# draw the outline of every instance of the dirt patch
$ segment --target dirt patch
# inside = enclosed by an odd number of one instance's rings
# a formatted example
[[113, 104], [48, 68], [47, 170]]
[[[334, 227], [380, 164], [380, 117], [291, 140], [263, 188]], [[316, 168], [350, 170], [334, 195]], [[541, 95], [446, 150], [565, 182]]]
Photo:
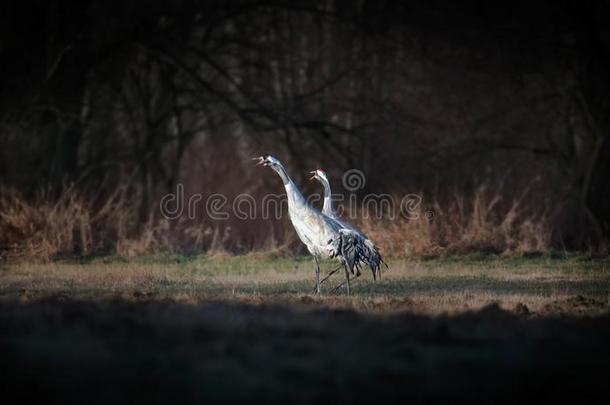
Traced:
[[516, 304], [513, 310], [514, 313], [520, 315], [525, 316], [529, 316], [531, 313], [528, 307], [524, 304], [520, 302]]
[[[395, 315], [377, 316], [374, 311], [366, 312], [325, 306], [323, 300], [300, 298], [302, 305], [271, 303], [251, 304], [238, 301], [204, 301], [194, 304], [147, 300], [77, 301], [63, 298], [33, 302], [0, 302], [0, 352], [4, 354], [0, 369], [3, 398], [18, 397], [26, 402], [51, 398], [67, 400], [86, 397], [90, 403], [119, 403], [132, 402], [163, 403], [179, 401], [186, 403], [249, 401], [317, 403], [321, 401], [394, 402], [410, 398], [410, 403], [473, 401], [482, 398], [495, 402], [582, 399], [583, 393], [599, 402], [610, 398], [607, 376], [610, 372], [610, 316], [546, 318], [542, 316], [524, 318], [493, 303], [478, 311], [434, 317], [404, 311]], [[418, 304], [408, 299], [393, 301], [372, 299], [367, 305], [401, 310]], [[578, 306], [600, 306], [595, 302], [574, 298], [563, 305]]]
[[610, 308], [608, 301], [603, 299], [587, 297], [580, 295], [579, 295], [565, 299], [557, 300], [552, 302], [544, 306], [540, 312], [544, 315], [555, 315], [566, 316], [570, 315], [587, 316], [597, 315], [609, 312]]
[[150, 299], [154, 297], [154, 292], [150, 291], [144, 291], [136, 290], [132, 293], [132, 297], [138, 300], [143, 300]]

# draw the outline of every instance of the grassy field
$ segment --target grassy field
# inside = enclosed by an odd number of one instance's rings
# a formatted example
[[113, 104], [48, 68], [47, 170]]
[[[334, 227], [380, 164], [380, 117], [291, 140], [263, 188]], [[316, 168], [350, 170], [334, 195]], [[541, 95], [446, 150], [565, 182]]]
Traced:
[[[342, 280], [337, 274], [318, 297], [312, 293], [314, 277], [311, 259], [272, 258], [256, 255], [233, 257], [187, 257], [167, 255], [130, 260], [106, 258], [33, 264], [24, 262], [3, 264], [0, 271], [1, 385], [6, 396], [24, 399], [59, 398], [66, 402], [80, 402], [85, 395], [88, 402], [129, 402], [136, 399], [159, 404], [179, 398], [184, 402], [200, 403], [206, 399], [227, 401], [259, 398], [274, 402], [291, 401], [309, 403], [321, 400], [385, 400], [420, 403], [434, 401], [483, 399], [501, 401], [567, 399], [604, 403], [610, 396], [607, 380], [610, 375], [610, 261], [583, 257], [502, 258], [478, 256], [442, 259], [393, 261], [377, 283], [367, 271], [353, 283], [353, 295], [329, 291]], [[324, 263], [326, 273], [333, 264]]]
[[[390, 261], [390, 271], [384, 271], [381, 281], [373, 282], [370, 272], [365, 271], [361, 277], [353, 282], [353, 294], [348, 298], [343, 290], [332, 291], [342, 280], [342, 273], [335, 274], [324, 287], [321, 298], [311, 294], [314, 284], [313, 264], [310, 258], [286, 259], [271, 259], [257, 256], [209, 257], [156, 256], [127, 261], [119, 258], [109, 258], [39, 264], [19, 263], [3, 266], [0, 275], [0, 299], [26, 301], [44, 299], [112, 300], [141, 301], [163, 300], [191, 304], [212, 300], [253, 303], [304, 304], [352, 309], [361, 312], [383, 313], [393, 310], [406, 310], [428, 315], [451, 314], [478, 309], [493, 302], [510, 311], [519, 303], [526, 305], [531, 312], [552, 313], [552, 303], [576, 296], [585, 296], [601, 304], [607, 302], [610, 289], [610, 260], [594, 260], [578, 257], [568, 259], [532, 258], [467, 257], [428, 260]], [[323, 272], [328, 273], [333, 267], [333, 263], [324, 263]], [[575, 308], [576, 312], [566, 312], [577, 314], [584, 308]]]

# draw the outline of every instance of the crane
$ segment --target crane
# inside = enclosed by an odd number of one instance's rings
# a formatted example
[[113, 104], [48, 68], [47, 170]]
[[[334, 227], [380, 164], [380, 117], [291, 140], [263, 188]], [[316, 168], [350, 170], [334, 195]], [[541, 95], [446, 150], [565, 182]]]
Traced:
[[277, 173], [283, 182], [287, 197], [289, 217], [300, 239], [306, 246], [309, 252], [314, 257], [316, 280], [316, 292], [320, 295], [320, 269], [318, 259], [331, 258], [338, 258], [345, 271], [345, 281], [347, 294], [350, 294], [350, 283], [349, 272], [354, 273], [354, 265], [361, 260], [363, 245], [357, 234], [341, 225], [339, 222], [317, 210], [308, 203], [287, 173], [286, 169], [277, 158], [268, 155], [255, 158], [257, 165], [271, 168]]
[[[383, 264], [388, 267], [382, 258], [377, 247], [361, 230], [351, 224], [341, 220], [337, 217], [333, 207], [330, 183], [326, 174], [321, 168], [311, 172], [312, 176], [310, 180], [317, 180], [324, 186], [324, 197], [322, 213], [333, 219], [343, 227], [343, 229], [347, 229], [356, 233], [361, 240], [362, 248], [360, 259], [356, 264], [357, 276], [360, 276], [359, 268], [361, 264], [365, 264], [369, 266], [373, 274], [374, 280], [381, 277], [380, 266]], [[334, 269], [323, 281], [327, 279], [339, 269]]]

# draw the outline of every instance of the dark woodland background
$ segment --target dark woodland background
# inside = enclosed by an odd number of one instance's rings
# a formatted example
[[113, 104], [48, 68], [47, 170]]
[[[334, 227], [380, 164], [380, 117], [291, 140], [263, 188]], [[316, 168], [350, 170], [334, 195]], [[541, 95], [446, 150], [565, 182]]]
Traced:
[[229, 198], [247, 192], [259, 199], [267, 192], [282, 193], [281, 184], [273, 173], [254, 169], [250, 158], [268, 152], [280, 157], [307, 194], [321, 190], [305, 181], [308, 170], [325, 167], [337, 192], [341, 192], [341, 173], [354, 167], [368, 175], [364, 193], [422, 193], [422, 218], [357, 222], [391, 255], [475, 251], [500, 253], [554, 250], [582, 250], [607, 254], [610, 214], [610, 142], [610, 4], [605, 1], [252, 1], [61, 1], [4, 1], [0, 6], [0, 246], [3, 256], [44, 257], [116, 253], [132, 255], [161, 251], [197, 252], [204, 250], [239, 252], [262, 249], [298, 253], [299, 245], [286, 220], [213, 221], [202, 214], [195, 219], [164, 220], [159, 213], [159, 199], [183, 183], [187, 194], [223, 193]]

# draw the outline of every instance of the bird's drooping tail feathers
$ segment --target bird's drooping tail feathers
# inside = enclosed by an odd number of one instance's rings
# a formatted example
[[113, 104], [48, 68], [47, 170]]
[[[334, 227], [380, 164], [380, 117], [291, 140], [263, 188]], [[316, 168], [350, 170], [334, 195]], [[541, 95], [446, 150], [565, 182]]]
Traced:
[[329, 242], [332, 252], [331, 257], [339, 256], [342, 257], [348, 267], [349, 271], [353, 274], [355, 268], [359, 276], [361, 264], [368, 265], [371, 269], [375, 281], [381, 274], [381, 263], [388, 268], [387, 264], [383, 260], [376, 246], [368, 239], [366, 239], [356, 232], [350, 230], [342, 229], [337, 237]]
[[361, 243], [359, 243], [357, 234], [348, 230], [341, 230], [335, 238], [330, 240], [329, 243], [331, 250], [331, 257], [339, 256], [346, 265], [351, 273], [354, 273], [354, 269], [358, 264], [362, 255], [361, 251], [362, 247]]
[[382, 258], [377, 247], [368, 239], [364, 239], [363, 242], [362, 257], [362, 261], [370, 267], [373, 274], [374, 279], [381, 278], [381, 265], [383, 264], [388, 270], [389, 268]]

